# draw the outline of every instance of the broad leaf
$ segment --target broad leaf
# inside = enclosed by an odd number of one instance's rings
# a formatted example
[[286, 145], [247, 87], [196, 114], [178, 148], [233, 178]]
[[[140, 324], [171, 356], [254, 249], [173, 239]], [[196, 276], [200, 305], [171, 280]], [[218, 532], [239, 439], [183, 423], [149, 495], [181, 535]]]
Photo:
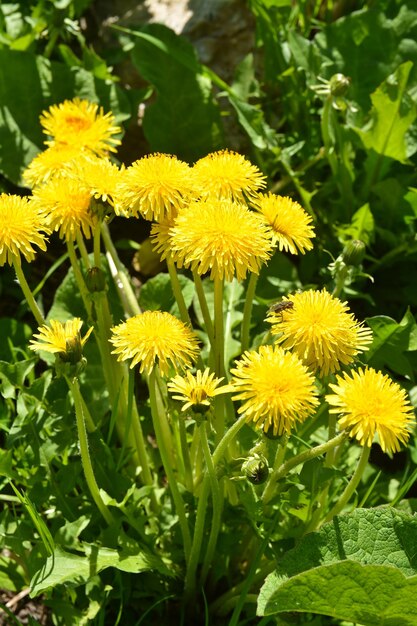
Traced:
[[143, 123], [144, 132], [152, 150], [174, 154], [187, 161], [194, 161], [219, 147], [220, 129], [220, 116], [212, 96], [212, 87], [210, 79], [204, 75], [192, 45], [163, 25], [152, 24], [141, 30], [130, 32], [138, 39], [131, 53], [133, 62], [144, 79], [154, 86], [157, 94], [156, 101], [146, 107]]

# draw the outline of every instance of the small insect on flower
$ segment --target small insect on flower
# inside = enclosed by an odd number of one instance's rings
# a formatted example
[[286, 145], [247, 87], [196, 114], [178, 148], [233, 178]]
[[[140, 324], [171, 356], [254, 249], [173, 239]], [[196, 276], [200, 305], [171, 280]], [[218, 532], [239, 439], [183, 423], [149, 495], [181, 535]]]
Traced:
[[271, 305], [268, 310], [268, 313], [279, 313], [285, 310], [291, 309], [294, 307], [294, 303], [291, 301], [281, 301]]

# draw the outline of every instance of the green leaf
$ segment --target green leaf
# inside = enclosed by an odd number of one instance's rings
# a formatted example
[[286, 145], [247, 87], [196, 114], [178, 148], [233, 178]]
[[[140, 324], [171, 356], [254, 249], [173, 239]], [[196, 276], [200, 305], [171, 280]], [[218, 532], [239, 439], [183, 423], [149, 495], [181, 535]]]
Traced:
[[[140, 306], [145, 310], [159, 310], [168, 312], [177, 317], [180, 317], [179, 309], [175, 299], [169, 274], [165, 273], [160, 273], [146, 282], [141, 289], [140, 293], [139, 302]], [[178, 277], [185, 303], [188, 309], [193, 301], [194, 293], [194, 283], [190, 279], [180, 273]]]
[[373, 332], [373, 342], [369, 349], [364, 355], [366, 362], [377, 369], [382, 369], [386, 367], [402, 375], [413, 377], [413, 369], [405, 353], [407, 351], [417, 349], [417, 326], [414, 318], [409, 309], [404, 316], [400, 323], [387, 316], [377, 316], [367, 319], [367, 323], [371, 328]]
[[417, 608], [415, 601], [417, 590], [417, 576], [407, 580], [401, 572], [392, 567], [385, 566], [363, 565], [353, 562], [346, 561], [331, 565], [319, 567], [297, 576], [274, 589], [273, 578], [258, 600], [258, 615], [269, 615], [282, 612], [304, 612], [320, 614], [357, 623], [366, 626], [417, 626]]
[[368, 202], [355, 212], [349, 225], [336, 226], [336, 230], [338, 237], [342, 243], [344, 243], [352, 239], [358, 239], [367, 244], [374, 238], [375, 225], [373, 216]]
[[169, 575], [169, 571], [164, 564], [161, 559], [143, 550], [127, 555], [113, 549], [84, 544], [83, 548], [86, 554], [82, 555], [66, 552], [61, 547], [56, 548], [53, 555], [48, 558], [40, 571], [36, 573], [31, 582], [31, 595], [35, 596], [59, 584], [70, 584], [77, 586], [84, 583], [105, 568], [114, 567], [120, 570], [137, 574], [144, 571], [157, 571], [165, 575]]
[[372, 105], [370, 122], [362, 129], [354, 128], [355, 132], [360, 136], [365, 148], [374, 150], [377, 154], [392, 158], [406, 164], [410, 155], [416, 149], [410, 150], [407, 141], [406, 133], [417, 116], [417, 107], [407, 92], [409, 77], [413, 65], [410, 61], [401, 65], [394, 74], [390, 75], [371, 96]]
[[[277, 570], [267, 578], [261, 590], [258, 607], [259, 614], [270, 614], [283, 611], [305, 611], [319, 613], [364, 624], [405, 625], [417, 624], [417, 608], [414, 615], [407, 610], [408, 595], [416, 592], [417, 574], [417, 520], [414, 516], [389, 508], [357, 509], [352, 514], [337, 516], [331, 523], [324, 525], [320, 531], [306, 535], [295, 548], [286, 553], [279, 562]], [[413, 616], [413, 621], [400, 621], [408, 616]], [[367, 591], [358, 593], [361, 588]], [[379, 593], [384, 587], [384, 594]]]
[[131, 53], [133, 62], [143, 77], [156, 88], [157, 96], [156, 101], [146, 107], [143, 123], [143, 130], [152, 150], [174, 154], [187, 161], [193, 161], [218, 148], [221, 131], [219, 111], [213, 100], [211, 80], [203, 72], [192, 45], [164, 25], [152, 24], [141, 30], [129, 31], [138, 39]]

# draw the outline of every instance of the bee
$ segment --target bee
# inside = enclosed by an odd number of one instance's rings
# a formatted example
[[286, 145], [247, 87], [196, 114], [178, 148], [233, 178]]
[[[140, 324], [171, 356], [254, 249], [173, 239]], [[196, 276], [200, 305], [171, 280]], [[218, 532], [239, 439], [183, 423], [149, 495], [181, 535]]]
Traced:
[[281, 313], [285, 310], [291, 309], [294, 307], [294, 303], [291, 301], [281, 301], [271, 305], [268, 311], [268, 313]]

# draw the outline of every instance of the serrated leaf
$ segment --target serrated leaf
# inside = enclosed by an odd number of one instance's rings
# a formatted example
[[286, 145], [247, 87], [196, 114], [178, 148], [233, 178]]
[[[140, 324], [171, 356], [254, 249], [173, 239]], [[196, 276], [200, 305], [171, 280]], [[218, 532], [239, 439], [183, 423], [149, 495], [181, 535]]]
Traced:
[[409, 61], [401, 65], [394, 74], [390, 75], [371, 96], [372, 103], [371, 120], [363, 129], [354, 128], [355, 132], [360, 136], [365, 147], [369, 150], [374, 150], [377, 154], [392, 158], [403, 163], [407, 163], [410, 152], [407, 145], [406, 134], [417, 115], [417, 107], [407, 92], [407, 86], [410, 73], [413, 64]]
[[339, 238], [342, 242], [353, 239], [358, 239], [367, 244], [372, 240], [374, 236], [375, 224], [373, 216], [368, 203], [367, 203], [361, 207], [353, 214], [351, 222], [349, 225], [343, 225], [336, 227], [336, 231]]
[[369, 565], [361, 565], [355, 562], [345, 561], [331, 565], [319, 567], [294, 577], [275, 589], [272, 577], [269, 581], [269, 586], [262, 589], [258, 604], [258, 615], [269, 615], [282, 612], [309, 612], [346, 620], [366, 626], [417, 626], [417, 607], [415, 600], [417, 589], [417, 576], [408, 579], [398, 570], [393, 567]]

